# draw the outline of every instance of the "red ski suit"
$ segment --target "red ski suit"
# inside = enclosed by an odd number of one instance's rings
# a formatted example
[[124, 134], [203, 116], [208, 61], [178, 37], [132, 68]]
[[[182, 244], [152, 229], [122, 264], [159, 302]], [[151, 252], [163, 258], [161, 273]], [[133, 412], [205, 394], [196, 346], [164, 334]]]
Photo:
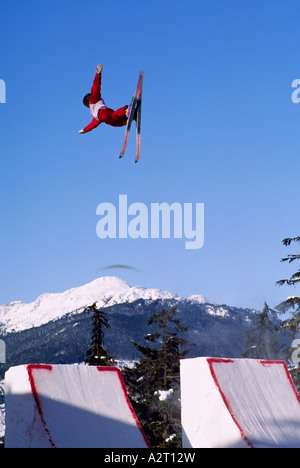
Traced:
[[127, 121], [126, 111], [127, 105], [115, 111], [107, 107], [106, 106], [104, 101], [101, 97], [101, 84], [102, 74], [96, 73], [91, 90], [90, 103], [90, 111], [93, 117], [92, 121], [84, 128], [84, 132], [88, 132], [99, 126], [103, 122], [109, 125], [113, 126], [118, 127], [126, 125]]

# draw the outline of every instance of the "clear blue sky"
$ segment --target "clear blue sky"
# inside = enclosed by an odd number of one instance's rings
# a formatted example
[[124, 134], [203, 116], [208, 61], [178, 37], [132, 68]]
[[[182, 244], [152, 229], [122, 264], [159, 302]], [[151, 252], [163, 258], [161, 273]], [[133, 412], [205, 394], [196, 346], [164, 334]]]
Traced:
[[[0, 104], [0, 140], [1, 162], [0, 178], [1, 219], [0, 242], [1, 249], [0, 304], [18, 300], [28, 302], [45, 292], [59, 292], [107, 274], [119, 276], [131, 284], [170, 290], [184, 296], [202, 294], [212, 301], [241, 306], [261, 308], [265, 300], [273, 307], [290, 295], [297, 294], [293, 289], [276, 287], [274, 282], [288, 275], [297, 268], [281, 263], [280, 259], [290, 251], [281, 245], [282, 238], [300, 234], [299, 193], [300, 106], [291, 102], [292, 81], [300, 77], [299, 45], [300, 41], [299, 2], [292, 0], [127, 0], [44, 0], [2, 0], [0, 37], [1, 49], [0, 76], [6, 83], [6, 104]], [[96, 206], [103, 202], [117, 203], [119, 194], [127, 194], [129, 202], [205, 203], [205, 244], [201, 250], [186, 250], [182, 239], [99, 239], [96, 235]], [[82, 104], [82, 97], [90, 89], [97, 63], [103, 63], [102, 94], [108, 106], [116, 108], [128, 103], [135, 88], [139, 70], [145, 70], [144, 82], [141, 162], [134, 165], [134, 137], [132, 133], [127, 154], [121, 162], [118, 158], [125, 130], [102, 125], [88, 135], [79, 135], [78, 131], [91, 120], [89, 112]], [[107, 265], [132, 265], [136, 270], [103, 270]]]

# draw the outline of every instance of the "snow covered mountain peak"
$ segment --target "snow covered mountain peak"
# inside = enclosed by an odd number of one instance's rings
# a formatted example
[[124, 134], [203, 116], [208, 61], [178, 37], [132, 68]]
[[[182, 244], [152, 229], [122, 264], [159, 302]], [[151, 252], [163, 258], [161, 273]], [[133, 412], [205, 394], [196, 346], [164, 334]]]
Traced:
[[188, 300], [195, 303], [206, 304], [208, 302], [206, 298], [202, 295], [193, 295], [188, 297]]
[[149, 289], [137, 286], [133, 287], [123, 280], [117, 277], [100, 277], [89, 283], [82, 286], [73, 288], [60, 293], [45, 293], [40, 296], [33, 302], [27, 304], [19, 301], [15, 301], [9, 304], [0, 306], [0, 328], [5, 332], [14, 332], [40, 326], [49, 322], [59, 319], [67, 314], [80, 313], [88, 306], [96, 302], [98, 308], [111, 306], [124, 303], [131, 303], [139, 299], [153, 301], [159, 299], [181, 299], [175, 294], [157, 289]]

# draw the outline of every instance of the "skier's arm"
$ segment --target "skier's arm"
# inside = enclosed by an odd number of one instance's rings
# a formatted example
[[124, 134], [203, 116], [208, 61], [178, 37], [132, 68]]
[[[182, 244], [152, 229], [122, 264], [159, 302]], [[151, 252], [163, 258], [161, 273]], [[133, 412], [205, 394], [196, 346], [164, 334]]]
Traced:
[[81, 134], [89, 132], [94, 129], [98, 127], [101, 123], [101, 121], [100, 121], [95, 118], [93, 118], [93, 120], [83, 129], [78, 132]]
[[93, 104], [97, 103], [101, 98], [101, 84], [102, 74], [97, 72], [95, 76], [91, 90], [91, 92], [90, 103]]

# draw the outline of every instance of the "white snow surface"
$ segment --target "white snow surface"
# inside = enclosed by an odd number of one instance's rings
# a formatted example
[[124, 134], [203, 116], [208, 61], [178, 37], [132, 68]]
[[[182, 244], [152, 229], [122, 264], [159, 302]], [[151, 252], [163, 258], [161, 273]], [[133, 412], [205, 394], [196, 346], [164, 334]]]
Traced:
[[[49, 322], [60, 318], [67, 314], [73, 314], [82, 312], [84, 308], [96, 302], [98, 308], [112, 306], [118, 304], [135, 302], [138, 299], [150, 300], [165, 299], [181, 299], [176, 294], [158, 289], [149, 289], [137, 286], [131, 288], [128, 283], [121, 279], [116, 277], [100, 277], [89, 283], [82, 286], [73, 288], [61, 293], [46, 293], [42, 295], [32, 303], [24, 303], [20, 301], [16, 301], [5, 305], [0, 305], [0, 329], [4, 332], [17, 332], [34, 327], [38, 327]], [[203, 296], [193, 296], [193, 301], [204, 302]]]
[[285, 363], [280, 361], [265, 361], [250, 359], [240, 359], [195, 358], [181, 361], [181, 394], [182, 414], [183, 448], [300, 448], [300, 399], [290, 377]]
[[[0, 439], [4, 437], [5, 431], [5, 408], [4, 403], [0, 403]], [[2, 380], [0, 380], [0, 398], [3, 394], [4, 396], [4, 381]]]
[[165, 401], [172, 398], [173, 394], [173, 389], [171, 389], [166, 391], [162, 390], [157, 390], [154, 394], [154, 395], [158, 395], [160, 401]]
[[10, 368], [5, 375], [6, 424], [5, 441], [6, 448], [148, 448], [149, 444], [143, 432], [127, 396], [126, 388], [119, 369], [115, 368], [99, 368], [82, 364], [56, 365], [51, 366], [39, 365], [18, 366]]

